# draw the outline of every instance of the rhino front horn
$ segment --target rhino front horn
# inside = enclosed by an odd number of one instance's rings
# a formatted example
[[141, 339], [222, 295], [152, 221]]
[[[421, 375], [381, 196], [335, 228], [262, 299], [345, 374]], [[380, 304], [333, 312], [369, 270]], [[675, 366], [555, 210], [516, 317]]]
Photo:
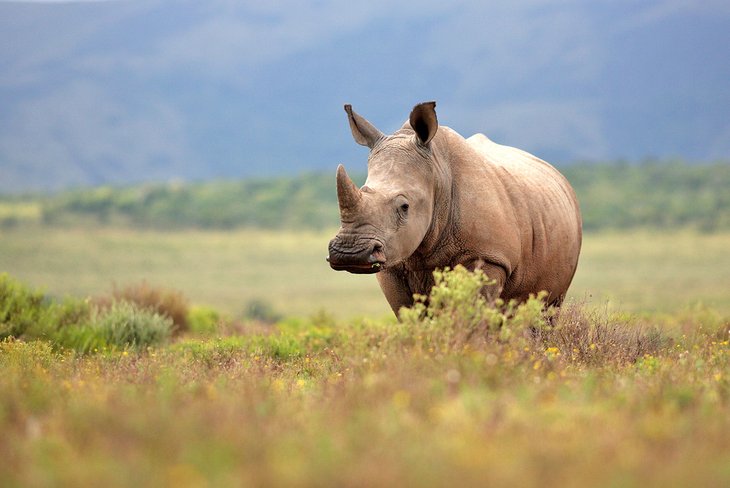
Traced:
[[360, 191], [354, 183], [349, 177], [343, 165], [341, 163], [337, 169], [337, 191], [339, 206], [341, 212], [350, 211], [354, 210], [362, 198]]

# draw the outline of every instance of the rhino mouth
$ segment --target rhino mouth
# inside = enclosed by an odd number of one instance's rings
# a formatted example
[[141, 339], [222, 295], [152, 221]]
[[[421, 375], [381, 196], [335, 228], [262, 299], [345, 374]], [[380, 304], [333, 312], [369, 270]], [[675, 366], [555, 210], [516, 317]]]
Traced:
[[340, 249], [334, 239], [329, 248], [329, 256], [326, 258], [329, 263], [331, 268], [338, 271], [345, 271], [356, 274], [371, 274], [376, 273], [384, 269], [386, 260], [383, 251], [383, 247], [381, 243], [376, 241], [364, 247], [354, 251]]
[[383, 269], [383, 263], [379, 262], [375, 262], [370, 264], [341, 264], [333, 263], [328, 256], [327, 260], [331, 263], [330, 264], [331, 268], [338, 271], [346, 271], [355, 274], [373, 274], [379, 272]]

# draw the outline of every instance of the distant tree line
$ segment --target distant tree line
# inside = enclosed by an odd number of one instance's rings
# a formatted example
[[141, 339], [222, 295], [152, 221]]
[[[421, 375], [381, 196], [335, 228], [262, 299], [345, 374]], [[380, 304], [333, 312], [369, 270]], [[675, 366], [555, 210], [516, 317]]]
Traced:
[[334, 176], [317, 173], [290, 177], [193, 183], [146, 184], [121, 188], [105, 187], [65, 192], [43, 202], [41, 214], [45, 224], [60, 224], [89, 223], [167, 229], [186, 228], [226, 229], [239, 228], [295, 229], [310, 228], [319, 229], [337, 225], [338, 213]]
[[[0, 225], [12, 225], [29, 219], [28, 215], [35, 215], [34, 220], [46, 225], [115, 225], [163, 229], [194, 228], [221, 229], [247, 228], [284, 229], [320, 229], [339, 225], [334, 172], [328, 173], [313, 173], [292, 177], [187, 183], [147, 184], [125, 187], [102, 187], [69, 191], [51, 196], [0, 199]], [[562, 171], [576, 190], [583, 214], [584, 227], [588, 230], [636, 228], [640, 227], [657, 229], [690, 227], [705, 231], [730, 230], [730, 163], [690, 164], [682, 162], [650, 161], [639, 164], [614, 163], [596, 164], [583, 163], [562, 167]], [[31, 203], [37, 204], [38, 210], [35, 214], [26, 210]], [[25, 209], [19, 216], [12, 211], [14, 207]], [[357, 180], [362, 183], [362, 174]]]
[[634, 228], [641, 227], [658, 229], [692, 227], [702, 231], [730, 230], [730, 162], [719, 162], [711, 164], [690, 164], [680, 161], [647, 161], [640, 164], [617, 163], [607, 164], [575, 164], [561, 169], [576, 190], [581, 207], [585, 228], [589, 230]]

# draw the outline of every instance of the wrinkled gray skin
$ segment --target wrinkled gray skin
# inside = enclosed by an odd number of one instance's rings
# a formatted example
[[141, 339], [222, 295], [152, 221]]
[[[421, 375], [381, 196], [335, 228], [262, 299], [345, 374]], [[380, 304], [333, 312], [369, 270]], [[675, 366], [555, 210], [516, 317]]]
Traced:
[[359, 273], [375, 273], [384, 294], [394, 312], [413, 303], [413, 293], [427, 294], [432, 286], [434, 269], [461, 264], [472, 270], [480, 267], [496, 284], [483, 290], [487, 297], [524, 300], [531, 294], [546, 290], [549, 304], [560, 305], [575, 273], [582, 240], [581, 217], [574, 192], [565, 178], [549, 164], [523, 151], [494, 143], [481, 133], [465, 139], [450, 128], [438, 125], [433, 101], [415, 106], [408, 120], [395, 134], [387, 136], [345, 105], [354, 140], [370, 148], [367, 180], [362, 188], [357, 188], [340, 165], [337, 170], [337, 187], [342, 227], [329, 245], [329, 263], [333, 269]]

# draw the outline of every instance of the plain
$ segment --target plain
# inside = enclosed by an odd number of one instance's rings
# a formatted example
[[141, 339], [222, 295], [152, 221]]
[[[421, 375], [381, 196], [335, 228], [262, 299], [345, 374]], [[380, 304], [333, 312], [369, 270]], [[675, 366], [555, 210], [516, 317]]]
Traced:
[[[36, 329], [36, 336], [3, 339], [0, 351], [0, 486], [448, 486], [727, 486], [730, 482], [730, 257], [730, 234], [664, 233], [641, 232], [588, 234], [570, 302], [548, 323], [535, 299], [519, 309], [494, 309], [479, 301], [477, 277], [458, 272], [434, 290], [429, 308], [414, 311], [395, 322], [373, 278], [334, 272], [327, 267], [323, 251], [330, 233], [254, 231], [186, 231], [162, 232], [102, 229], [27, 229], [5, 230], [0, 239], [0, 268], [26, 283], [44, 286], [49, 295], [106, 296], [112, 287], [141, 283], [180, 290], [195, 304], [213, 306], [229, 318], [203, 314], [188, 332], [175, 336], [119, 335], [98, 347], [65, 348], [74, 337], [73, 307], [46, 314], [54, 300], [25, 300], [46, 324], [63, 316], [62, 329]], [[0, 290], [0, 325], [13, 325], [20, 295], [19, 286]], [[285, 317], [272, 325], [244, 317], [250, 302], [266, 303]], [[86, 332], [101, 325], [123, 331], [134, 309], [118, 307], [103, 315], [105, 324], [86, 323]], [[135, 324], [154, 322], [149, 315], [137, 316]]]
[[[240, 315], [252, 302], [266, 303], [279, 313], [288, 316], [308, 315], [322, 310], [342, 318], [360, 316], [380, 318], [391, 313], [374, 277], [332, 271], [326, 263], [327, 242], [335, 232], [246, 230], [230, 231], [206, 231], [196, 230], [159, 232], [97, 227], [84, 228], [24, 227], [2, 231], [0, 238], [0, 269], [25, 282], [44, 289], [50, 295], [95, 296], [109, 291], [112, 287], [138, 284], [145, 281], [152, 285], [179, 290], [195, 304], [211, 306], [233, 316]], [[645, 313], [663, 312], [670, 313], [700, 303], [725, 313], [730, 311], [730, 233], [705, 234], [689, 231], [638, 231], [588, 233], [585, 237], [578, 270], [569, 294], [573, 299], [595, 307]]]

